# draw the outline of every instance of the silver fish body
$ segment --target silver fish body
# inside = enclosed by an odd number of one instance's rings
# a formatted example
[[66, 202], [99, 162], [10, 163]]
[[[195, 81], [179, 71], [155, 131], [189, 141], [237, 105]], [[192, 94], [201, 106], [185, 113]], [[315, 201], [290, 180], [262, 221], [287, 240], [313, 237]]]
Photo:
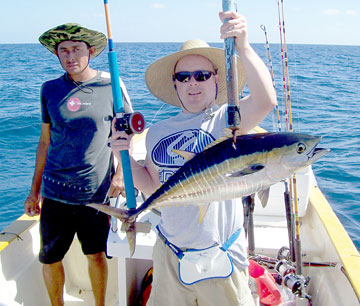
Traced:
[[200, 205], [215, 201], [228, 200], [245, 196], [261, 191], [282, 180], [289, 177], [295, 172], [311, 164], [325, 154], [329, 150], [321, 149], [315, 149], [321, 138], [303, 134], [289, 133], [265, 133], [238, 136], [235, 145], [232, 138], [222, 141], [208, 148], [188, 161], [138, 208], [133, 213], [137, 214], [145, 209], [155, 208], [170, 205], [194, 204]]
[[315, 149], [321, 138], [309, 135], [294, 133], [263, 133], [238, 136], [234, 145], [233, 139], [229, 138], [212, 145], [188, 161], [142, 204], [137, 208], [128, 212], [129, 216], [136, 215], [147, 209], [157, 208], [169, 205], [201, 205], [215, 201], [228, 200], [246, 196], [268, 188], [272, 185], [291, 176], [295, 172], [311, 164], [330, 150], [324, 149]]
[[[189, 160], [148, 198], [145, 202], [135, 209], [125, 211], [121, 209], [97, 204], [88, 204], [92, 207], [119, 218], [126, 223], [132, 223], [140, 213], [145, 210], [167, 206], [180, 205], [196, 205], [203, 206], [211, 202], [227, 200], [247, 196], [267, 189], [272, 185], [289, 177], [299, 170], [311, 164], [327, 153], [328, 149], [316, 148], [321, 138], [305, 134], [283, 132], [285, 133], [264, 133], [236, 136], [236, 142], [231, 138], [220, 139], [211, 144], [202, 152], [195, 155]], [[133, 244], [135, 244], [135, 238], [131, 237]], [[132, 252], [134, 247], [130, 245]]]

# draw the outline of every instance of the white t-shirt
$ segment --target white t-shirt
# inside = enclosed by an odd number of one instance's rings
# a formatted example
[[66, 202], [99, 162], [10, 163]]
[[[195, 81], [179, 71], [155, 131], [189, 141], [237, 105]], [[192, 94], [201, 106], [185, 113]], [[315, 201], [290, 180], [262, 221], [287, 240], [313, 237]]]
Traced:
[[[169, 206], [161, 209], [161, 220], [159, 224], [160, 231], [169, 241], [179, 247], [201, 249], [209, 247], [217, 243], [221, 246], [237, 229], [242, 228], [240, 236], [229, 249], [230, 254], [235, 262], [243, 269], [247, 267], [248, 263], [247, 259], [245, 234], [243, 228], [243, 207], [241, 199], [235, 199], [230, 201], [212, 202], [203, 221], [199, 224], [199, 207], [195, 205], [179, 206]], [[158, 171], [160, 180], [162, 184], [187, 161], [171, 150], [177, 149], [197, 153], [203, 151], [206, 146], [223, 135], [223, 131], [226, 127], [226, 105], [220, 106], [216, 105], [207, 111], [195, 114], [181, 112], [174, 117], [159, 122], [151, 126], [147, 134], [146, 143], [147, 153]]]

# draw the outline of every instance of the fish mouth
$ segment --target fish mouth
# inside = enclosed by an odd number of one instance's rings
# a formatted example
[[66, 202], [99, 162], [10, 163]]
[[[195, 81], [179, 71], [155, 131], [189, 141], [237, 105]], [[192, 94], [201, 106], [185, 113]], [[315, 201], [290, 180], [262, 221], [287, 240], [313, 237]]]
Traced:
[[308, 163], [313, 163], [322, 157], [330, 152], [330, 149], [321, 148], [317, 148], [315, 145], [314, 147], [307, 155], [308, 159]]

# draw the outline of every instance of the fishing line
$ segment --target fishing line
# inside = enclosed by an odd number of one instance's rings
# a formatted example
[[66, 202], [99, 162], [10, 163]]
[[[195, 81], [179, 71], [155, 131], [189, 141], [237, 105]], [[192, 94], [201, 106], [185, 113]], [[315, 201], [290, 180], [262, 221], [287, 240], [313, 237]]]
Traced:
[[154, 116], [153, 116], [152, 120], [149, 124], [149, 127], [152, 126], [155, 119], [159, 114], [166, 104], [164, 103], [162, 103], [162, 104], [158, 109]]
[[[159, 104], [157, 99], [154, 99], [151, 94], [147, 91], [145, 86], [139, 90], [138, 80], [137, 79], [141, 77], [143, 80], [143, 74], [145, 74], [145, 70], [139, 69], [136, 61], [132, 59], [131, 48], [132, 47], [127, 44], [122, 45], [120, 56], [121, 56], [121, 62], [118, 67], [131, 67], [127, 72], [132, 75], [130, 77], [133, 81], [126, 85], [129, 93], [131, 93], [133, 89], [135, 91], [130, 95], [132, 101], [138, 99], [138, 100], [156, 102], [154, 103]], [[156, 113], [150, 117], [151, 121], [146, 123], [147, 128], [151, 127], [158, 116], [164, 115], [168, 115], [169, 111], [165, 108], [169, 106], [169, 105], [165, 103], [161, 103], [159, 107], [155, 108], [151, 102], [147, 104], [143, 104], [144, 108], [142, 111], [147, 115], [146, 109], [147, 105], [151, 111], [151, 114], [157, 109]], [[146, 95], [142, 94], [142, 90], [146, 91]], [[125, 77], [130, 75], [124, 74], [124, 78]], [[136, 67], [133, 67], [135, 63]], [[124, 82], [126, 83], [126, 79]]]

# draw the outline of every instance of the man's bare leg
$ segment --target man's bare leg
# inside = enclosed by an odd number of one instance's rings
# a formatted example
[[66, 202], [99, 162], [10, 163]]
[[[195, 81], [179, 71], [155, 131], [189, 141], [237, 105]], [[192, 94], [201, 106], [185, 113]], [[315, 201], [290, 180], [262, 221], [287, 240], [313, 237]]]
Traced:
[[105, 306], [105, 301], [107, 282], [108, 272], [108, 268], [105, 254], [106, 253], [102, 252], [97, 254], [87, 255], [88, 263], [88, 267], [90, 279], [95, 300], [95, 306]]
[[65, 280], [65, 275], [63, 266], [61, 261], [51, 264], [43, 264], [43, 275], [45, 283], [52, 306], [64, 306], [63, 295], [63, 291]]

